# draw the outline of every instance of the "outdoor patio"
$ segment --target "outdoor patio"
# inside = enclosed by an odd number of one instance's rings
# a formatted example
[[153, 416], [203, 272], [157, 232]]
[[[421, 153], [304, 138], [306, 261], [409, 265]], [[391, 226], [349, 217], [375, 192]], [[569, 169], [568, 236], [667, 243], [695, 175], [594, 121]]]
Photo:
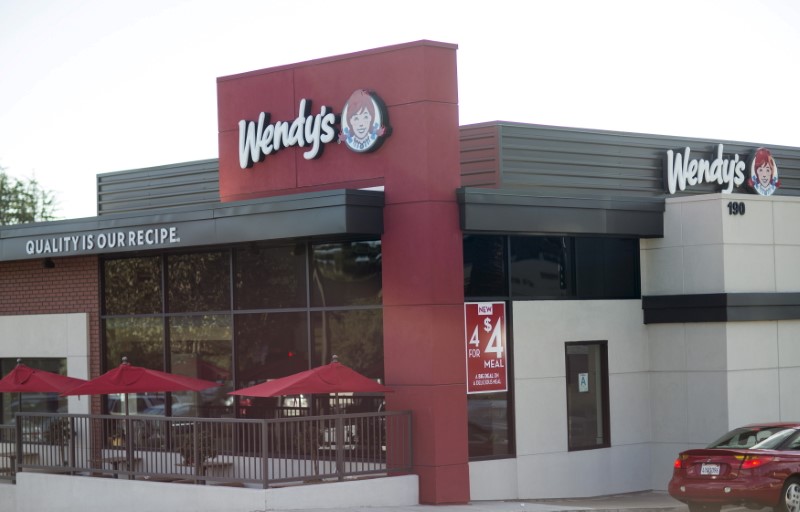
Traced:
[[267, 489], [272, 487], [306, 483], [339, 482], [349, 479], [409, 474], [411, 470], [411, 416], [409, 411], [382, 412], [271, 419], [182, 418], [141, 415], [136, 416], [18, 413], [14, 426], [0, 426], [0, 478], [14, 482], [20, 474], [29, 472], [175, 483], [209, 484]]

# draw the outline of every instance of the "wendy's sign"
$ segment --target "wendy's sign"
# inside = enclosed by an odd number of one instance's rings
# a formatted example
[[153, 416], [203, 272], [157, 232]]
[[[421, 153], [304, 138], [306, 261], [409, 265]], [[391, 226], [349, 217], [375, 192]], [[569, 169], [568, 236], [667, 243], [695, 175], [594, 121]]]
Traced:
[[304, 98], [300, 100], [297, 117], [292, 120], [271, 122], [271, 113], [261, 112], [257, 121], [240, 120], [238, 124], [239, 130], [239, 164], [242, 169], [249, 168], [269, 155], [282, 149], [295, 146], [308, 149], [303, 152], [303, 159], [312, 160], [321, 156], [325, 145], [336, 140], [352, 151], [359, 153], [372, 152], [379, 148], [385, 138], [390, 135], [391, 129], [388, 124], [388, 116], [384, 104], [374, 92], [360, 89], [352, 93], [343, 108], [341, 116], [335, 114], [331, 107], [322, 105], [316, 114], [312, 114], [312, 101]]
[[688, 187], [693, 187], [705, 183], [715, 183], [722, 193], [730, 193], [746, 184], [753, 192], [766, 196], [771, 195], [780, 185], [777, 172], [777, 166], [769, 151], [763, 147], [753, 151], [749, 159], [738, 154], [724, 155], [723, 144], [718, 144], [712, 159], [693, 157], [691, 149], [687, 147], [682, 151], [667, 150], [664, 166], [665, 188], [669, 194], [675, 194], [678, 190], [683, 191]]
[[[449, 200], [452, 190], [460, 185], [458, 157], [458, 108], [454, 45], [427, 41], [411, 43], [347, 54], [217, 78], [219, 182], [219, 200], [224, 203], [342, 189], [392, 189], [393, 200], [404, 202], [411, 196], [431, 197], [428, 186]], [[420, 145], [434, 147], [437, 151], [419, 150]], [[436, 172], [437, 179], [430, 180], [431, 172]]]

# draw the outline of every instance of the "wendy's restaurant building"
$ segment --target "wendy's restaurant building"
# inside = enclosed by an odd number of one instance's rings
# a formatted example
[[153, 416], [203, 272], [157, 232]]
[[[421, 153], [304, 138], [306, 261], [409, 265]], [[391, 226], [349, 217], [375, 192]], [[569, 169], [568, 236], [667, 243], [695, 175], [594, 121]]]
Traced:
[[[9, 227], [0, 231], [0, 356], [5, 374], [19, 358], [84, 378], [98, 376], [127, 355], [138, 365], [186, 374], [199, 361], [214, 366], [229, 391], [326, 363], [335, 353], [343, 363], [390, 386], [386, 408], [412, 411], [413, 467], [421, 503], [439, 504], [482, 500], [571, 497], [666, 489], [675, 455], [682, 449], [705, 445], [733, 426], [756, 420], [800, 419], [800, 403], [789, 390], [800, 385], [800, 148], [498, 122], [459, 127], [455, 45], [421, 41], [218, 78], [219, 159], [98, 175], [96, 217]], [[256, 401], [248, 409], [222, 395], [205, 397], [195, 414], [263, 414]], [[89, 401], [70, 398], [69, 411], [88, 412]], [[11, 397], [3, 396], [4, 422], [9, 420]]]

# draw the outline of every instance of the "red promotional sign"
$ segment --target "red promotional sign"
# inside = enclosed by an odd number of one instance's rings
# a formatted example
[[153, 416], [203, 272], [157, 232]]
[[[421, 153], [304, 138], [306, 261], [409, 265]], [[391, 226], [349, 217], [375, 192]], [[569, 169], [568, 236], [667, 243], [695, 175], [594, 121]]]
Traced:
[[478, 303], [465, 303], [467, 393], [481, 393], [507, 391], [506, 325], [505, 302], [480, 302]]

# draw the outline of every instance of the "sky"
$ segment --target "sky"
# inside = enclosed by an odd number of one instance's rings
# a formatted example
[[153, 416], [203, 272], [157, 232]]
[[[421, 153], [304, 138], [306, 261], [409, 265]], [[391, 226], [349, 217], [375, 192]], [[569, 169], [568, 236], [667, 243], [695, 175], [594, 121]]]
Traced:
[[19, 179], [34, 178], [57, 199], [56, 217], [72, 219], [96, 215], [96, 176], [104, 173], [213, 158], [217, 158], [216, 77], [424, 39], [457, 44], [460, 125], [500, 120], [546, 125], [737, 141], [769, 146], [800, 146], [800, 3], [796, 0], [494, 0], [483, 2], [452, 0], [346, 2], [282, 0], [0, 0], [0, 167]]

